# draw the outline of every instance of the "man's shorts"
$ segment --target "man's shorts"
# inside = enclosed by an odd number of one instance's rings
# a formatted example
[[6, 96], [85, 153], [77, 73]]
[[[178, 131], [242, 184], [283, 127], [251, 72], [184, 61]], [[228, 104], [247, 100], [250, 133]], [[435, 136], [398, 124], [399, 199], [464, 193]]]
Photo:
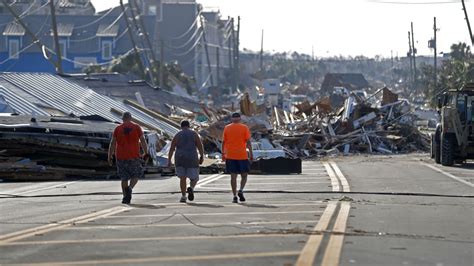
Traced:
[[176, 170], [176, 175], [179, 177], [186, 177], [193, 181], [195, 180], [199, 180], [199, 168], [190, 168], [180, 167], [176, 167], [175, 172]]
[[133, 159], [131, 160], [117, 160], [117, 173], [120, 179], [123, 181], [129, 180], [133, 178], [143, 178], [144, 174], [144, 170], [141, 159]]
[[236, 174], [249, 173], [250, 171], [250, 162], [247, 160], [237, 160], [227, 159], [226, 162], [226, 172], [230, 174]]

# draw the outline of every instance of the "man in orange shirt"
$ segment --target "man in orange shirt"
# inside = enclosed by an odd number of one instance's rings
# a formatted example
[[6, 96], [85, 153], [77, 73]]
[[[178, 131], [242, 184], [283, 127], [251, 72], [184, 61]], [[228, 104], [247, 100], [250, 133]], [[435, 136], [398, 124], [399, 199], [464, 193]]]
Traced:
[[[241, 123], [241, 117], [239, 113], [234, 113], [232, 116], [232, 123], [225, 127], [223, 135], [223, 157], [226, 161], [226, 170], [231, 176], [231, 184], [233, 195], [233, 203], [238, 203], [238, 198], [242, 202], [246, 201], [243, 191], [245, 187], [250, 169], [250, 162], [253, 161], [253, 153], [250, 140], [251, 136], [249, 128], [245, 125]], [[241, 184], [240, 189], [237, 194], [237, 177], [239, 173], [241, 176]], [[247, 147], [249, 151], [247, 155]]]
[[[147, 145], [143, 132], [140, 126], [132, 122], [132, 116], [129, 112], [125, 112], [122, 117], [123, 123], [115, 129], [113, 135], [109, 148], [108, 159], [109, 165], [113, 166], [113, 156], [115, 155], [117, 167], [117, 173], [121, 180], [123, 196], [122, 204], [130, 204], [132, 196], [132, 190], [137, 183], [138, 179], [144, 177], [144, 170], [142, 164], [142, 157], [147, 156], [148, 152]], [[143, 156], [140, 153], [140, 145], [143, 151]]]

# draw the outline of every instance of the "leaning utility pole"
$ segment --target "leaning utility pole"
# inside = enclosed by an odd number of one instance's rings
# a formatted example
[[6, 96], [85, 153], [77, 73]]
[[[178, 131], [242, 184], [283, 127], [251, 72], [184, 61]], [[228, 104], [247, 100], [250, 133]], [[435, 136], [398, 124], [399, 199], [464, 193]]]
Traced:
[[415, 47], [415, 40], [413, 26], [413, 22], [411, 22], [411, 34], [412, 40], [413, 58], [413, 79], [415, 91], [417, 88], [417, 76], [416, 61], [416, 57], [417, 51]]
[[209, 52], [206, 35], [206, 30], [204, 22], [203, 17], [201, 14], [200, 17], [201, 27], [203, 27], [203, 39], [206, 56], [208, 67], [209, 75], [211, 83], [211, 86], [214, 87], [214, 81], [212, 73], [212, 69], [211, 64]]
[[164, 72], [165, 68], [164, 61], [165, 60], [164, 53], [165, 53], [164, 40], [160, 40], [160, 54], [159, 71], [159, 86], [162, 88], [164, 88]]
[[[138, 17], [137, 13], [135, 13], [134, 8], [130, 0], [129, 1], [129, 6], [131, 14], [132, 20], [132, 22], [135, 28], [141, 42], [142, 47], [145, 48], [145, 43], [143, 39], [145, 37], [145, 33], [143, 29], [141, 29], [137, 21], [137, 17]], [[155, 77], [153, 74], [154, 70], [153, 65], [151, 61], [148, 56], [148, 52], [146, 48], [143, 54], [145, 63], [148, 65], [147, 69], [148, 69], [147, 73], [149, 76], [150, 81], [153, 87], [155, 87]], [[150, 50], [152, 54], [153, 57], [153, 51], [151, 50]], [[149, 49], [152, 49], [151, 45]], [[154, 61], [153, 58], [152, 61]]]
[[[29, 35], [32, 40], [33, 40], [33, 44], [37, 45], [38, 46], [40, 50], [42, 50], [46, 47], [42, 42], [36, 35], [36, 34], [31, 31], [12, 7], [8, 4], [6, 0], [0, 0], [3, 4], [5, 6], [15, 19], [16, 22], [20, 24], [25, 31], [27, 35]], [[48, 61], [54, 66], [56, 67], [56, 62], [49, 57], [45, 56]]]
[[474, 47], [474, 35], [473, 35], [469, 19], [467, 14], [466, 5], [465, 7], [465, 2], [464, 0], [460, 1], [462, 2], [463, 9], [465, 16], [465, 17], [467, 24], [469, 33], [470, 35], [471, 43]]
[[412, 32], [408, 31], [408, 38], [409, 50], [407, 54], [408, 58], [409, 58], [410, 66], [410, 71], [409, 80], [411, 80], [412, 79], [413, 71], [412, 53], [411, 38], [411, 33]]
[[55, 48], [57, 58], [56, 69], [59, 74], [63, 74], [62, 61], [61, 48], [60, 46], [58, 33], [57, 29], [57, 25], [55, 9], [55, 5], [53, 0], [50, 0], [50, 9], [52, 22], [53, 36], [54, 36]]
[[143, 73], [144, 76], [146, 76], [146, 72], [142, 61], [139, 52], [139, 50], [134, 39], [133, 32], [130, 25], [124, 4], [123, 5], [123, 0], [120, 0], [120, 4], [122, 12], [129, 35], [130, 40], [132, 43], [133, 49], [135, 53], [136, 62], [138, 65], [140, 72]]
[[[149, 49], [150, 49], [153, 62], [155, 62], [155, 64], [157, 60], [156, 55], [154, 51], [152, 42], [151, 42], [149, 34], [146, 29], [145, 24], [140, 14], [139, 13], [137, 17], [139, 24], [140, 22], [140, 27], [143, 34], [147, 43]], [[138, 4], [137, 4], [136, 0], [129, 0], [134, 6], [135, 9], [139, 12]]]

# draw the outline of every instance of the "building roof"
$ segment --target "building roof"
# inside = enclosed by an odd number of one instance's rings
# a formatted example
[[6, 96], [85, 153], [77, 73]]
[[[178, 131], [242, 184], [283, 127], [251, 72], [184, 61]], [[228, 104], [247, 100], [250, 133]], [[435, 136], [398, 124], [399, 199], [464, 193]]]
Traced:
[[361, 73], [327, 73], [321, 86], [321, 90], [331, 90], [335, 87], [344, 87], [350, 90], [356, 90], [368, 88], [371, 86]]
[[19, 24], [15, 22], [10, 22], [12, 23], [7, 24], [3, 32], [3, 35], [6, 36], [21, 36], [25, 35], [25, 29]]
[[[0, 73], [0, 83], [4, 85], [4, 89], [8, 86], [8, 91], [3, 95], [15, 111], [21, 114], [31, 115], [38, 108], [42, 110], [41, 114], [56, 115], [58, 110], [64, 114], [78, 116], [87, 116], [98, 115], [113, 122], [121, 122], [121, 117], [115, 110], [122, 112], [130, 112], [134, 118], [145, 124], [148, 129], [158, 129], [169, 136], [173, 136], [179, 131], [177, 127], [166, 122], [155, 118], [137, 109], [122, 102], [117, 101], [104, 95], [99, 94], [88, 88], [79, 84], [53, 74], [43, 73]], [[23, 94], [29, 94], [30, 100], [19, 96]], [[11, 98], [11, 94], [17, 95]]]
[[172, 111], [170, 107], [175, 106], [191, 111], [196, 112], [202, 111], [200, 103], [192, 99], [178, 95], [174, 93], [160, 89], [156, 89], [144, 82], [130, 82], [135, 78], [127, 75], [116, 73], [111, 73], [107, 74], [76, 75], [66, 78], [74, 82], [90, 89], [100, 94], [108, 96], [116, 100], [121, 101], [126, 99], [136, 101], [136, 93], [140, 93], [145, 103], [146, 107], [166, 115], [170, 115]]
[[[74, 24], [66, 23], [58, 23], [57, 27], [58, 35], [58, 36], [63, 37], [71, 37], [73, 33], [74, 28]], [[53, 36], [54, 36], [54, 31], [53, 33], [52, 29], [50, 35]]]
[[100, 24], [97, 30], [97, 31], [96, 35], [100, 37], [116, 37], [118, 34], [119, 30], [119, 26], [117, 25], [104, 24]]

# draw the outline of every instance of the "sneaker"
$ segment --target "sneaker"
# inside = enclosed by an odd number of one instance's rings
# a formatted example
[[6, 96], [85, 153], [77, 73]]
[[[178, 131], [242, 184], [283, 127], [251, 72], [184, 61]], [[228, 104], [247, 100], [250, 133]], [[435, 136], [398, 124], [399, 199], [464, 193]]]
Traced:
[[132, 188], [130, 187], [128, 187], [127, 194], [129, 200], [129, 204], [132, 199]]
[[131, 202], [131, 198], [128, 194], [127, 192], [127, 195], [123, 197], [122, 202], [122, 204], [130, 204]]
[[188, 195], [188, 199], [189, 201], [193, 201], [194, 199], [194, 191], [192, 187], [188, 187], [187, 190]]
[[232, 203], [238, 203], [238, 198], [239, 197], [235, 196], [234, 195]]
[[241, 202], [245, 202], [246, 200], [242, 191], [239, 191], [238, 194], [239, 199]]
[[182, 196], [180, 200], [181, 203], [186, 203], [187, 201], [186, 196]]

